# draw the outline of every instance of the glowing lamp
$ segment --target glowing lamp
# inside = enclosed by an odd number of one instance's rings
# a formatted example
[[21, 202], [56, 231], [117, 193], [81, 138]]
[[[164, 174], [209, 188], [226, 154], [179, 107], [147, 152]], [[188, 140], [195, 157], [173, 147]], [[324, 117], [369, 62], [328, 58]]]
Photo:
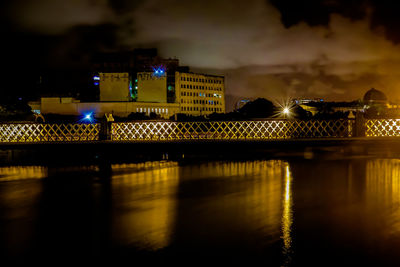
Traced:
[[82, 119], [80, 120], [82, 121], [92, 123], [94, 121], [93, 112], [88, 113], [84, 114]]
[[290, 112], [289, 108], [285, 107], [283, 110], [283, 113], [286, 115], [288, 115]]

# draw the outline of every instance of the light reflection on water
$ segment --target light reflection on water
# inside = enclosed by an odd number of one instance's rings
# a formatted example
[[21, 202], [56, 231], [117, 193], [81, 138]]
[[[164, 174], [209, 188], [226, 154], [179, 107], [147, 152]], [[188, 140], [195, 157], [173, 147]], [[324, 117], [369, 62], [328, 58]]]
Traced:
[[47, 169], [46, 167], [38, 166], [12, 166], [8, 167], [0, 167], [0, 182], [13, 181], [19, 180], [36, 179], [41, 179], [46, 177], [47, 175]]
[[123, 246], [132, 244], [141, 248], [156, 250], [165, 247], [170, 243], [171, 235], [175, 223], [176, 199], [176, 192], [179, 180], [179, 170], [176, 162], [147, 162], [147, 163], [116, 165], [111, 166], [114, 172], [112, 183], [113, 207], [112, 205], [113, 216], [112, 232], [116, 243]]
[[316, 255], [323, 255], [333, 260], [347, 256], [380, 262], [399, 263], [397, 256], [400, 245], [400, 159], [355, 159], [346, 161], [291, 160], [220, 161], [216, 162], [186, 163], [163, 161], [111, 165], [111, 179], [104, 180], [96, 166], [68, 168], [36, 167], [0, 167], [0, 250], [9, 257], [24, 258], [31, 251], [44, 251], [50, 249], [59, 256], [58, 246], [69, 249], [70, 254], [92, 247], [89, 253], [96, 253], [96, 248], [127, 249], [128, 256], [133, 251], [146, 251], [157, 257], [158, 250], [170, 253], [190, 253], [205, 258], [221, 254], [224, 260], [248, 259], [273, 265], [289, 265], [303, 263], [316, 263]]
[[[175, 163], [156, 162], [151, 164], [131, 164], [122, 169], [118, 164], [113, 166], [114, 173], [112, 182], [113, 204], [113, 235], [121, 245], [134, 244], [143, 248], [156, 250], [167, 246], [174, 241], [184, 243], [189, 246], [196, 242], [203, 243], [212, 238], [214, 244], [226, 239], [233, 240], [232, 233], [242, 239], [247, 239], [250, 243], [255, 234], [259, 240], [268, 235], [270, 243], [280, 239], [281, 205], [290, 208], [289, 202], [281, 200], [290, 193], [281, 189], [289, 190], [283, 183], [282, 177], [291, 177], [288, 173], [288, 163], [281, 161], [255, 161], [253, 162], [215, 162], [196, 165], [179, 166]], [[290, 238], [291, 211], [285, 210], [284, 223], [286, 245], [289, 246]], [[183, 236], [181, 232], [189, 232], [191, 236]], [[220, 228], [228, 228], [230, 231], [220, 231]]]
[[283, 252], [284, 257], [284, 261], [287, 266], [291, 262], [292, 244], [291, 229], [293, 221], [292, 198], [292, 189], [291, 185], [292, 181], [292, 176], [290, 172], [289, 166], [287, 164], [285, 171], [285, 191], [283, 200], [282, 225]]
[[380, 210], [382, 206], [389, 207], [382, 215], [384, 217], [381, 223], [384, 223], [385, 233], [385, 238], [394, 238], [392, 237], [400, 238], [400, 160], [391, 160], [383, 159], [381, 160], [376, 160], [367, 162], [366, 181], [366, 192], [369, 209], [373, 212]]

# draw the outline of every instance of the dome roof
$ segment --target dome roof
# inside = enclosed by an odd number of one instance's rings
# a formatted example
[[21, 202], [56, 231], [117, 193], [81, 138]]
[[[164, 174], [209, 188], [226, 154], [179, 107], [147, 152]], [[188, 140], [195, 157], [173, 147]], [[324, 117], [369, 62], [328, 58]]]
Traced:
[[371, 89], [365, 93], [364, 98], [363, 96], [363, 101], [366, 102], [386, 102], [387, 100], [387, 99], [386, 95], [382, 92], [373, 88]]

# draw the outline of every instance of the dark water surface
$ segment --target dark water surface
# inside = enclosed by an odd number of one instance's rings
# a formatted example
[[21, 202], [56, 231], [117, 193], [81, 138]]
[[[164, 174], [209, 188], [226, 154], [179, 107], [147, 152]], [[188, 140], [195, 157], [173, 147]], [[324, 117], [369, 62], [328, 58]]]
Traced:
[[10, 264], [75, 265], [83, 263], [132, 266], [163, 265], [170, 263], [174, 265], [244, 265], [289, 266], [400, 265], [400, 160], [379, 158], [353, 158], [349, 160], [312, 160], [302, 159], [280, 160], [192, 162], [160, 161], [126, 164], [114, 164], [104, 169], [96, 166], [72, 167], [29, 166], [13, 167], [0, 167], [0, 250], [1, 262]]

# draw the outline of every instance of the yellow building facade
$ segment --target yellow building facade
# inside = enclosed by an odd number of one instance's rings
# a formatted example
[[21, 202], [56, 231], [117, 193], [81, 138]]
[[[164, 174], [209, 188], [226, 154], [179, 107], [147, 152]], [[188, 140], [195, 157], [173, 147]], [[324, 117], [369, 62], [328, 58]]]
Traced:
[[213, 113], [225, 113], [225, 84], [223, 76], [207, 75], [203, 74], [175, 72], [175, 84], [176, 100], [180, 106], [180, 113], [191, 115], [205, 115]]
[[130, 97], [129, 86], [129, 73], [99, 73], [100, 95], [100, 101], [105, 101], [109, 102], [118, 101], [129, 101]]
[[113, 114], [115, 116], [126, 117], [131, 113], [144, 113], [147, 115], [154, 113], [165, 119], [168, 119], [181, 111], [178, 103], [158, 103], [136, 102], [129, 102], [125, 101], [117, 102], [80, 102], [79, 100], [68, 98], [52, 97], [50, 98], [41, 98], [41, 101], [37, 103], [31, 101], [30, 106], [39, 113], [43, 114], [46, 118], [46, 114], [56, 114], [80, 116], [84, 114], [91, 113], [97, 118], [101, 118], [107, 113]]
[[131, 113], [143, 113], [147, 115], [153, 113], [157, 114], [161, 117], [167, 119], [179, 113], [196, 116], [217, 113], [225, 113], [225, 87], [224, 76], [220, 76], [182, 72], [175, 72], [175, 103], [167, 103], [167, 77], [165, 73], [161, 75], [154, 75], [149, 72], [138, 73], [137, 80], [137, 101], [132, 101], [130, 89], [130, 78], [128, 73], [100, 73], [96, 78], [100, 85], [100, 102], [80, 102], [79, 100], [69, 97], [43, 97], [40, 102], [30, 103], [35, 112], [44, 114], [79, 115], [87, 113], [92, 113], [97, 117], [101, 117], [108, 113], [114, 114], [115, 116], [126, 117]]
[[146, 102], [167, 103], [167, 83], [166, 72], [161, 75], [156, 75], [151, 72], [139, 72], [137, 75], [138, 84], [137, 95], [137, 102]]

